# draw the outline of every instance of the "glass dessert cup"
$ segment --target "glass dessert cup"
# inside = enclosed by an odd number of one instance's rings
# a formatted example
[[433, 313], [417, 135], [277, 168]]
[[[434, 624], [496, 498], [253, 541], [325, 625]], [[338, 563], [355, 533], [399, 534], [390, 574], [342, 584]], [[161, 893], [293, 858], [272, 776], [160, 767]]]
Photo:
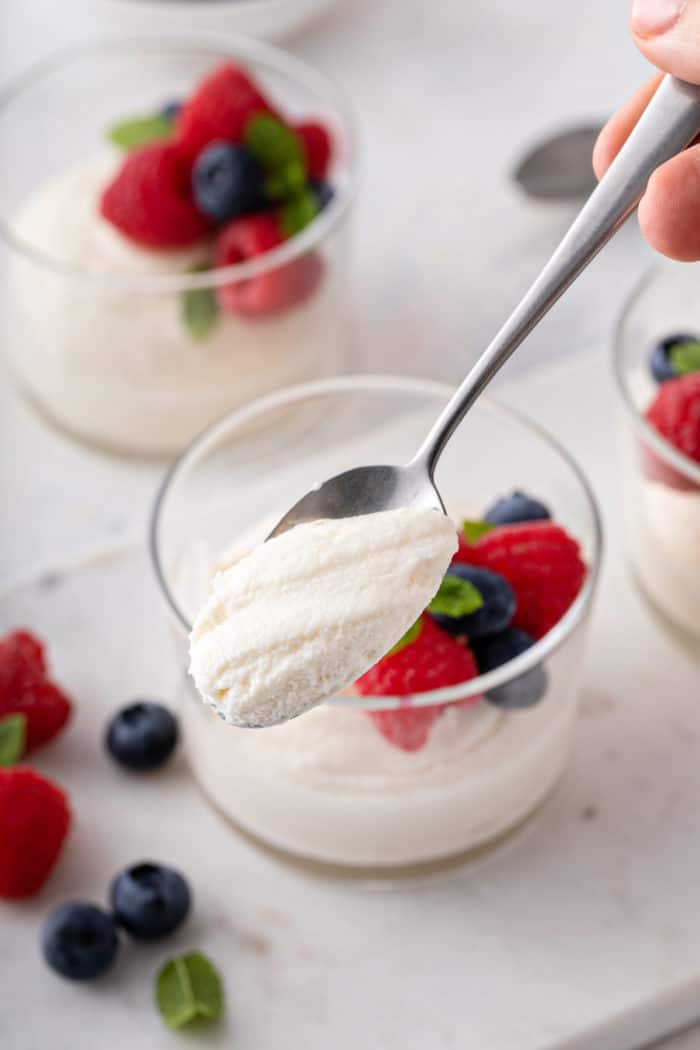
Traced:
[[[550, 503], [556, 518], [579, 542], [589, 570], [582, 590], [561, 621], [531, 649], [507, 665], [469, 682], [407, 698], [342, 695], [285, 724], [258, 731], [226, 726], [199, 698], [187, 673], [182, 675], [181, 718], [191, 770], [207, 796], [235, 825], [267, 845], [300, 858], [347, 869], [388, 870], [454, 857], [501, 838], [533, 812], [555, 785], [566, 764], [575, 732], [577, 683], [600, 558], [600, 521], [588, 484], [569, 456], [536, 426], [482, 398], [468, 416], [441, 459], [436, 479], [452, 517], [478, 516], [482, 509], [516, 485]], [[261, 538], [293, 500], [317, 481], [362, 462], [402, 462], [409, 459], [451, 392], [445, 385], [409, 379], [357, 376], [304, 385], [270, 396], [220, 421], [198, 438], [171, 469], [158, 497], [152, 520], [152, 551], [156, 573], [172, 619], [177, 661], [187, 667], [189, 625], [206, 593], [213, 566]], [[378, 731], [368, 713], [438, 704], [450, 704], [433, 725], [426, 745], [411, 753], [391, 745]], [[484, 694], [539, 669], [544, 669], [548, 685], [541, 702], [526, 710], [503, 711], [484, 699]]]
[[633, 572], [647, 598], [672, 623], [694, 637], [700, 637], [700, 466], [673, 446], [650, 425], [643, 415], [659, 387], [649, 369], [649, 356], [655, 344], [676, 333], [700, 334], [700, 267], [696, 265], [663, 263], [657, 264], [632, 293], [618, 321], [613, 346], [613, 366], [622, 408], [620, 425], [623, 492], [627, 552]]
[[[352, 131], [343, 103], [327, 80], [294, 58], [265, 45], [247, 41], [221, 43], [210, 37], [201, 41], [121, 42], [81, 47], [56, 56], [20, 76], [0, 97], [0, 147], [6, 160], [0, 173], [0, 240], [7, 256], [1, 329], [11, 368], [31, 401], [64, 430], [85, 441], [116, 452], [142, 456], [172, 456], [214, 419], [276, 388], [343, 371], [350, 345], [349, 294], [349, 220], [354, 174]], [[171, 100], [184, 98], [217, 63], [229, 59], [248, 68], [292, 120], [318, 118], [332, 133], [336, 155], [328, 178], [335, 196], [302, 231], [265, 254], [224, 268], [194, 272], [212, 252], [205, 244], [181, 251], [150, 251], [136, 246], [97, 213], [99, 196], [124, 156], [107, 141], [107, 131], [122, 120], [152, 112]], [[272, 282], [312, 265], [316, 276], [312, 290], [296, 303], [258, 317], [221, 308], [207, 331], [195, 330], [186, 313], [216, 302], [219, 288], [243, 290], [256, 280]]]

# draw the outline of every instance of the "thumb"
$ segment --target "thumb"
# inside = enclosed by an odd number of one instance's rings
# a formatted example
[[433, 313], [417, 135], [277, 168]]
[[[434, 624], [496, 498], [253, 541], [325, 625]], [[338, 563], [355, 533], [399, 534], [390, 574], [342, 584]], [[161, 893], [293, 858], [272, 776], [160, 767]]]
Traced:
[[658, 68], [690, 82], [700, 83], [700, 0], [633, 0], [630, 17], [631, 31], [636, 44], [648, 60]]

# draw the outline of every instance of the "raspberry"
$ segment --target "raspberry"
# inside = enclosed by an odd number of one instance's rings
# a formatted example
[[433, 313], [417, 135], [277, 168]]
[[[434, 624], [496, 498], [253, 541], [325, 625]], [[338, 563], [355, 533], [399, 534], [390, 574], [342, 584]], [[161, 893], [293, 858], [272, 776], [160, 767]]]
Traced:
[[197, 209], [192, 200], [189, 170], [173, 143], [156, 143], [130, 152], [116, 176], [103, 193], [100, 204], [101, 215], [127, 237], [143, 247], [153, 249], [178, 249], [190, 246], [206, 235], [209, 229], [209, 222]]
[[0, 717], [17, 713], [25, 715], [27, 732], [26, 749], [27, 753], [47, 743], [61, 730], [69, 718], [71, 710], [70, 700], [48, 677], [43, 647], [39, 640], [26, 631], [15, 631], [0, 641]]
[[[679, 451], [695, 462], [700, 464], [700, 372], [692, 372], [674, 379], [669, 379], [660, 386], [652, 403], [645, 414], [647, 421], [668, 441]], [[667, 464], [646, 445], [642, 445], [644, 470], [647, 476], [679, 489], [693, 489], [698, 486]]]
[[537, 521], [498, 527], [486, 534], [475, 545], [461, 545], [456, 557], [460, 561], [486, 568], [504, 577], [511, 585], [516, 593], [517, 605], [513, 624], [537, 639], [546, 634], [562, 617], [578, 595], [586, 575], [586, 566], [581, 558], [577, 542], [560, 526], [548, 521]]
[[68, 830], [70, 818], [66, 795], [60, 788], [28, 767], [0, 768], [0, 898], [22, 898], [31, 896], [39, 890], [56, 863]]
[[[222, 311], [253, 317], [261, 317], [279, 313], [302, 303], [312, 295], [319, 283], [322, 275], [322, 261], [316, 253], [304, 255], [293, 261], [248, 279], [235, 281], [219, 288], [217, 294]], [[236, 219], [224, 228], [217, 241], [215, 259], [216, 267], [229, 266], [255, 258], [278, 246], [284, 240], [278, 217], [272, 213], [260, 213]]]
[[330, 136], [326, 128], [316, 122], [306, 122], [294, 126], [294, 131], [302, 142], [306, 157], [308, 176], [313, 179], [323, 181], [327, 174], [331, 159], [332, 149]]
[[242, 142], [246, 123], [251, 115], [267, 112], [281, 119], [253, 81], [243, 70], [230, 63], [224, 63], [212, 71], [199, 85], [180, 111], [177, 120], [177, 141], [184, 155], [191, 161], [208, 145], [217, 140], [237, 144]]
[[[454, 640], [437, 626], [428, 615], [421, 617], [421, 631], [413, 642], [392, 655], [386, 656], [357, 680], [353, 690], [361, 695], [378, 696], [384, 695], [405, 696], [459, 684], [477, 676], [478, 672], [475, 660], [470, 650]], [[390, 743], [406, 751], [417, 751], [426, 744], [432, 725], [450, 704], [439, 704], [427, 706], [368, 712], [377, 728]], [[474, 703], [479, 698], [472, 698], [467, 703]]]

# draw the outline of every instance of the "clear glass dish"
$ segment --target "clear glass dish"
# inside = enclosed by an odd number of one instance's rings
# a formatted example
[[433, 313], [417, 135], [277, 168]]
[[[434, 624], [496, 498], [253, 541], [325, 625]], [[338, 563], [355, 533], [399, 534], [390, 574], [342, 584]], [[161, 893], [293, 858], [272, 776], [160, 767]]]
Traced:
[[[30, 398], [51, 420], [78, 438], [121, 453], [156, 456], [173, 455], [213, 420], [273, 389], [342, 371], [350, 345], [349, 228], [354, 176], [353, 134], [344, 104], [326, 79], [285, 53], [250, 41], [220, 43], [210, 37], [202, 40], [124, 41], [79, 47], [49, 59], [15, 80], [0, 96], [0, 235], [7, 263], [2, 302], [2, 337], [13, 371]], [[191, 272], [200, 260], [197, 249], [180, 252], [145, 251], [132, 245], [97, 214], [97, 198], [122, 157], [106, 140], [107, 129], [126, 118], [155, 112], [166, 102], [183, 98], [214, 65], [227, 58], [247, 66], [292, 119], [318, 118], [330, 128], [337, 152], [330, 176], [335, 198], [301, 233], [256, 259], [206, 272]], [[317, 276], [312, 289], [300, 303], [265, 316], [253, 317], [221, 311], [211, 330], [199, 339], [185, 322], [185, 310], [193, 295], [214, 296], [218, 288], [278, 277], [311, 264]]]
[[616, 329], [613, 346], [613, 366], [622, 407], [620, 425], [623, 497], [628, 556], [634, 573], [647, 597], [671, 622], [693, 636], [700, 637], [700, 465], [681, 453], [647, 423], [644, 414], [658, 387], [649, 370], [649, 354], [656, 343], [677, 333], [700, 334], [700, 265], [663, 263], [656, 265], [636, 287], [622, 310]]
[[[540, 427], [485, 399], [478, 401], [441, 459], [437, 480], [449, 510], [455, 517], [477, 515], [498, 496], [519, 487], [550, 503], [556, 518], [579, 542], [589, 570], [583, 590], [560, 622], [538, 644], [510, 664], [463, 684], [406, 698], [343, 695], [286, 724], [265, 730], [243, 730], [225, 725], [200, 701], [186, 672], [189, 624], [207, 590], [212, 568], [232, 545], [256, 540], [303, 491], [322, 478], [363, 462], [408, 461], [451, 391], [444, 385], [409, 379], [358, 376], [304, 385], [270, 396], [216, 424], [197, 439], [172, 468], [161, 489], [152, 517], [152, 551], [155, 571], [172, 619], [176, 661], [183, 667], [181, 715], [191, 770], [208, 797], [234, 824], [270, 846], [302, 858], [352, 869], [393, 869], [459, 855], [497, 839], [523, 821], [549, 793], [565, 767], [574, 735], [578, 676], [600, 559], [600, 521], [591, 490], [575, 463]], [[388, 744], [367, 714], [407, 705], [419, 707], [438, 703], [451, 705], [434, 724], [426, 746], [413, 753]], [[538, 669], [544, 668], [548, 685], [543, 699], [531, 709], [505, 712], [483, 699], [485, 693]], [[479, 697], [471, 707], [458, 704]]]

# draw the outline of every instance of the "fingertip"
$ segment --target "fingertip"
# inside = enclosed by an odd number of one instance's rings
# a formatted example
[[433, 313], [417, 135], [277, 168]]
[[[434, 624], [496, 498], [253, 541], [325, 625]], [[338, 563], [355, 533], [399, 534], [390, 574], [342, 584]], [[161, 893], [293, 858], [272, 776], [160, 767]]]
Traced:
[[656, 251], [676, 261], [687, 262], [700, 260], [700, 149], [695, 146], [667, 162], [652, 175], [638, 209], [638, 219], [641, 230], [646, 240]]
[[620, 147], [614, 140], [615, 138], [612, 126], [612, 121], [608, 121], [602, 129], [595, 143], [592, 156], [592, 164], [595, 175], [600, 180], [607, 170]]

